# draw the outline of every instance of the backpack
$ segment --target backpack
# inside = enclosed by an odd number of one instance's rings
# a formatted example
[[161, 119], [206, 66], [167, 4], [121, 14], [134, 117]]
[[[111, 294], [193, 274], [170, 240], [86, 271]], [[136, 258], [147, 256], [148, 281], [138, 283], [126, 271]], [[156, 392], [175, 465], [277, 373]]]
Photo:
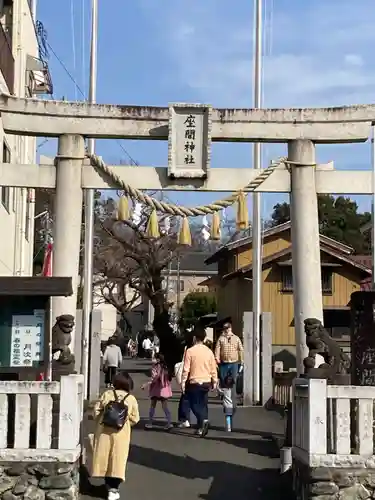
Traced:
[[121, 430], [124, 426], [128, 417], [128, 406], [125, 401], [129, 395], [128, 393], [122, 400], [119, 400], [117, 394], [115, 390], [113, 390], [115, 396], [115, 400], [108, 403], [105, 407], [103, 412], [102, 423], [101, 424], [116, 430]]

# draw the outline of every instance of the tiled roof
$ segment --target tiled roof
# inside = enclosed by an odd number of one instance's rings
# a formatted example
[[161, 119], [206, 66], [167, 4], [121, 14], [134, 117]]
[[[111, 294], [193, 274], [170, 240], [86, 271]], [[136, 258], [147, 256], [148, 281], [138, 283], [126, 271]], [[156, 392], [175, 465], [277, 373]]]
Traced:
[[372, 277], [369, 277], [365, 279], [361, 282], [361, 291], [369, 291], [373, 290], [372, 283]]
[[[195, 272], [211, 274], [217, 274], [217, 264], [216, 262], [209, 265], [205, 264], [206, 259], [208, 258], [210, 254], [203, 252], [185, 252], [180, 254], [180, 271], [185, 272], [185, 273], [191, 271], [192, 275]], [[177, 272], [178, 264], [177, 257], [172, 262], [171, 269], [173, 272]]]
[[369, 268], [370, 270], [372, 267], [372, 259], [371, 255], [354, 255], [350, 257], [357, 262]]
[[[218, 260], [224, 254], [231, 251], [244, 246], [252, 244], [252, 236], [248, 236], [231, 242], [224, 245], [215, 252], [208, 257], [206, 261], [209, 264]], [[343, 243], [328, 237], [324, 235], [320, 234], [320, 241], [331, 247], [336, 249], [341, 252], [349, 255], [354, 251], [353, 248]], [[262, 234], [263, 239], [280, 233], [287, 230], [290, 230], [291, 226], [291, 220], [282, 224], [266, 229]]]
[[[352, 255], [348, 255], [321, 242], [320, 249], [324, 252], [340, 260], [357, 268], [364, 273], [371, 276], [371, 265], [369, 266], [360, 262], [359, 257], [361, 256], [357, 256], [357, 261]], [[292, 247], [290, 246], [280, 251], [263, 258], [262, 264], [264, 265], [280, 258], [291, 253]], [[223, 276], [223, 279], [232, 279], [238, 276], [248, 273], [252, 272], [252, 262], [250, 264], [239, 269], [235, 271]]]

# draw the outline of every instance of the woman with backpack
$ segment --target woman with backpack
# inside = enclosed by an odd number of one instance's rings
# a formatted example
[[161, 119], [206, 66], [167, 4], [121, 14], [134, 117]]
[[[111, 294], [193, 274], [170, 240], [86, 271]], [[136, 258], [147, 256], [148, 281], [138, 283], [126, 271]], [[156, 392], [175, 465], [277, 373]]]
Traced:
[[155, 355], [155, 359], [151, 374], [150, 380], [142, 386], [142, 389], [149, 388], [149, 395], [151, 402], [149, 412], [149, 421], [145, 426], [146, 429], [152, 429], [155, 412], [158, 401], [160, 401], [167, 421], [165, 428], [165, 430], [169, 430], [173, 428], [171, 417], [171, 413], [168, 407], [168, 399], [172, 398], [171, 375], [165, 361], [163, 354], [159, 353]]
[[129, 450], [132, 426], [138, 423], [140, 418], [139, 414], [138, 403], [134, 396], [130, 394], [133, 389], [133, 380], [127, 372], [120, 372], [113, 378], [113, 389], [106, 390], [94, 407], [93, 415], [96, 420], [96, 427], [94, 436], [93, 449], [92, 477], [103, 477], [108, 490], [108, 500], [119, 500], [120, 496], [119, 489], [120, 484], [125, 480], [125, 473]]

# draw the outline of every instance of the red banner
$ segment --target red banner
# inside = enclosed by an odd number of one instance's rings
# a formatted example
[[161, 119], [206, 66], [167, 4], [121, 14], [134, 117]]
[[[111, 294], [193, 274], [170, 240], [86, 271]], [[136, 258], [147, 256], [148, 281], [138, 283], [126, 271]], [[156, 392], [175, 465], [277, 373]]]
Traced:
[[53, 245], [54, 244], [50, 243], [46, 246], [44, 257], [42, 272], [42, 276], [47, 277], [51, 277], [52, 275], [52, 259]]

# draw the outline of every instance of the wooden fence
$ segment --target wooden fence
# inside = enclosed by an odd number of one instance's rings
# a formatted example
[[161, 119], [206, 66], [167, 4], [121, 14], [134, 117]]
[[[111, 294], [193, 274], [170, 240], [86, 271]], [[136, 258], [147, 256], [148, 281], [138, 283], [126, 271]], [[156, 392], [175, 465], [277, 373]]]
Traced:
[[75, 462], [79, 457], [81, 452], [80, 441], [81, 424], [83, 415], [83, 376], [78, 375], [61, 376], [61, 382], [0, 381], [0, 461], [48, 461]]
[[312, 467], [362, 467], [374, 461], [374, 440], [373, 423], [375, 392], [375, 387], [343, 386], [328, 385], [325, 379], [295, 379], [293, 385], [293, 444], [292, 453], [294, 457], [306, 463]]

